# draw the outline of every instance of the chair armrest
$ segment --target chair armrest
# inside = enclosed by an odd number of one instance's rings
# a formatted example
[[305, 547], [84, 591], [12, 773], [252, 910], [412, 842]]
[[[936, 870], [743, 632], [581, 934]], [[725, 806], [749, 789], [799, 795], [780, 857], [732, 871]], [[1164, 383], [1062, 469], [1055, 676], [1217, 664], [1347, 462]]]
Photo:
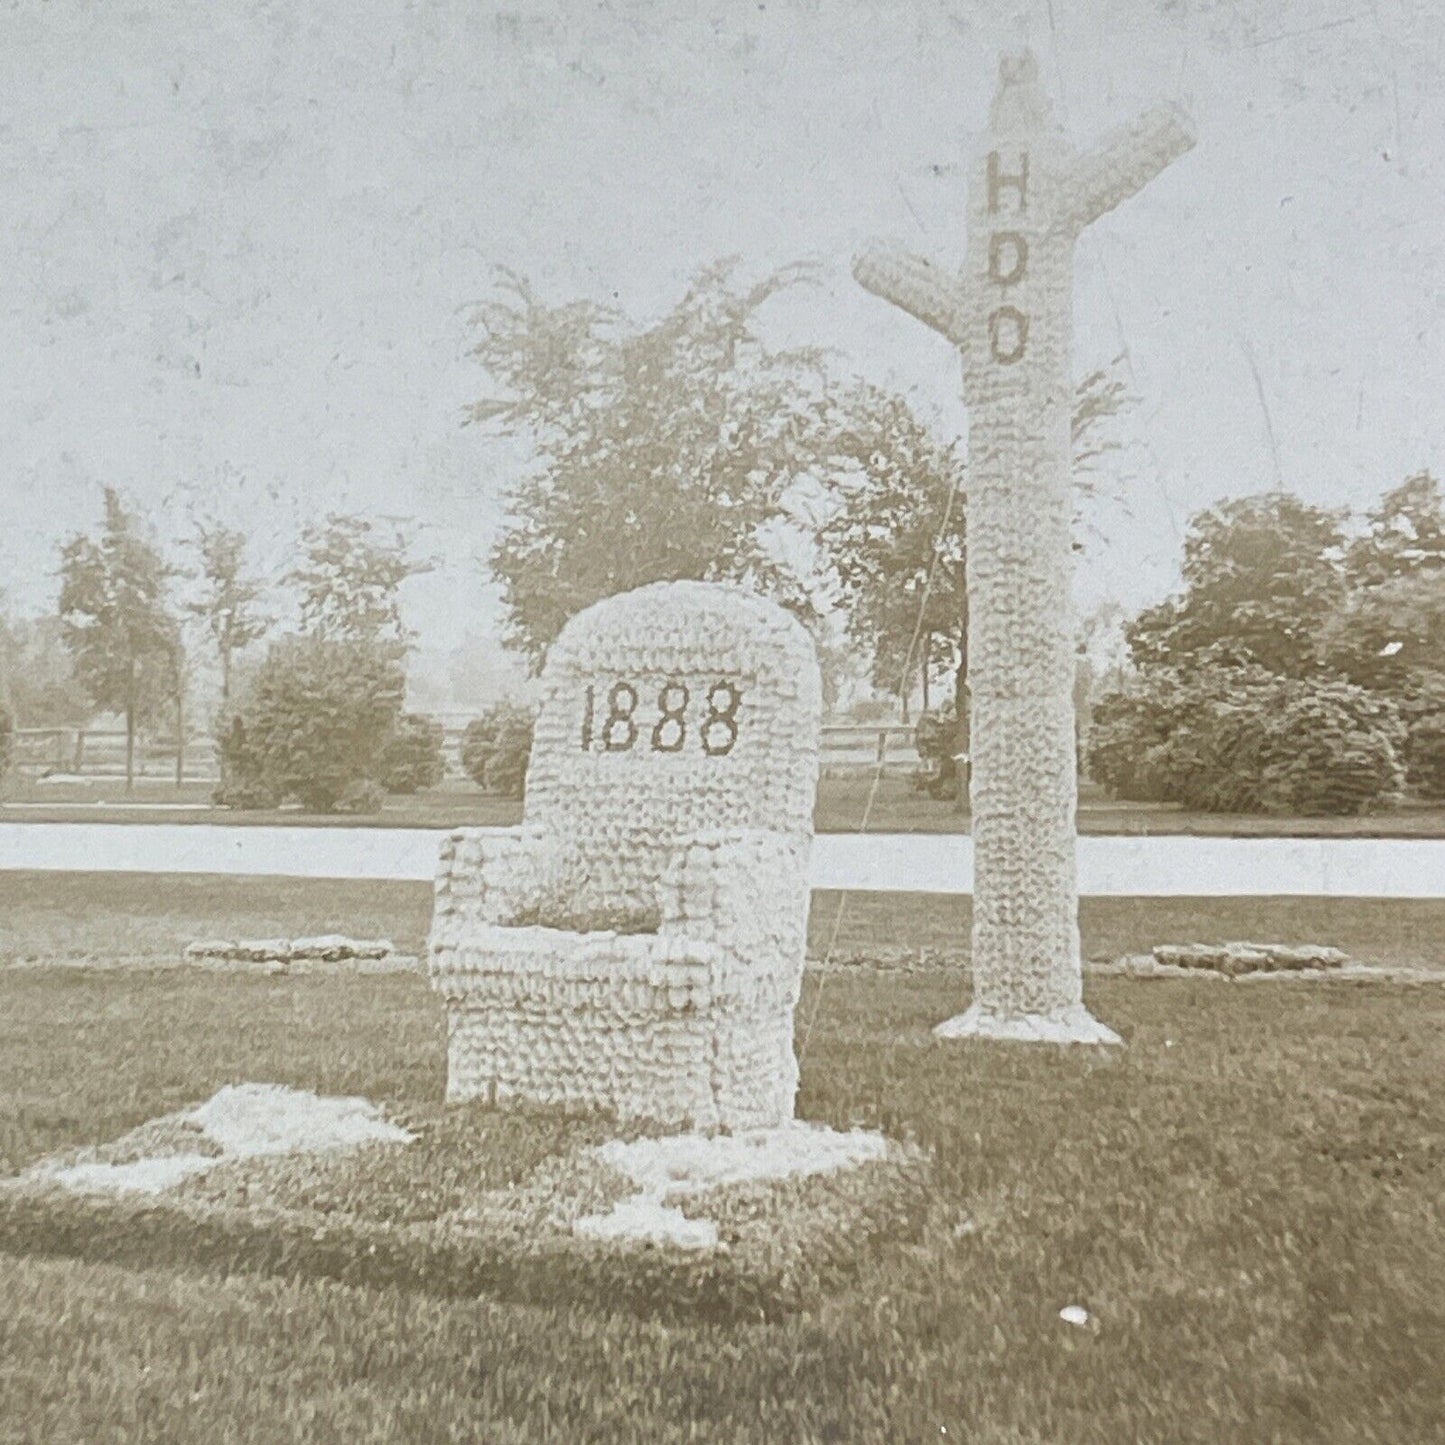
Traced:
[[433, 932], [448, 921], [498, 925], [512, 922], [545, 895], [560, 864], [535, 837], [521, 832], [463, 829], [453, 833], [442, 843], [434, 891]]
[[800, 965], [805, 948], [809, 897], [809, 840], [763, 830], [730, 830], [698, 834], [682, 843], [660, 880], [658, 890], [662, 919], [659, 933], [666, 938], [701, 938], [718, 944], [727, 952], [742, 959], [796, 958]]

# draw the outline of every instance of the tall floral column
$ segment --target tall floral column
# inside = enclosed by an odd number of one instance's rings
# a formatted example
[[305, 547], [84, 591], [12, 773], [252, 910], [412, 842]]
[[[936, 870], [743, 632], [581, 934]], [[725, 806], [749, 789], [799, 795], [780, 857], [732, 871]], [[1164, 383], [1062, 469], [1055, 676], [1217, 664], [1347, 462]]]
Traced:
[[987, 135], [971, 172], [967, 263], [957, 279], [919, 258], [875, 248], [859, 256], [853, 272], [861, 284], [948, 336], [961, 349], [969, 429], [967, 493], [969, 630], [972, 753], [971, 798], [975, 860], [972, 1006], [936, 1029], [939, 1035], [1115, 1044], [1119, 1038], [1084, 1009], [1077, 915], [1071, 444], [1073, 253], [1082, 229], [1139, 189], [1194, 143], [1188, 121], [1171, 106], [1150, 112], [1088, 155], [1074, 153], [1054, 121], [1031, 54], [1002, 59]]

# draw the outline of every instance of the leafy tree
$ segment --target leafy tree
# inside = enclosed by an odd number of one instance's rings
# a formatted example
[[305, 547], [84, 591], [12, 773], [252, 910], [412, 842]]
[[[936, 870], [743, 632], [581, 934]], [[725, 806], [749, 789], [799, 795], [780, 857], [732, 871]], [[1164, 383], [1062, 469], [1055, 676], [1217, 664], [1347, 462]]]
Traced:
[[1343, 513], [1309, 505], [1289, 493], [1273, 492], [1226, 502], [1193, 517], [1184, 545], [1183, 594], [1141, 613], [1127, 631], [1132, 660], [1137, 666], [1256, 665], [1283, 677], [1307, 677], [1322, 671], [1324, 633], [1345, 598]]
[[508, 495], [509, 518], [489, 559], [508, 613], [507, 640], [536, 662], [568, 617], [607, 595], [655, 581], [685, 579], [741, 581], [771, 594], [806, 618], [816, 615], [809, 585], [779, 559], [768, 528], [789, 525], [796, 489], [824, 466], [833, 433], [828, 386], [818, 355], [808, 350], [770, 350], [757, 333], [759, 312], [772, 297], [803, 279], [799, 268], [777, 272], [752, 285], [739, 284], [729, 262], [703, 271], [672, 310], [652, 325], [639, 325], [590, 301], [547, 306], [521, 276], [504, 272], [495, 296], [476, 312], [482, 336], [474, 352], [499, 391], [471, 408], [470, 418], [527, 441], [538, 463]]
[[75, 676], [73, 657], [65, 644], [63, 624], [58, 615], [35, 618], [0, 618], [0, 702], [9, 708], [17, 727], [77, 726], [87, 721], [95, 707]]
[[[819, 529], [820, 544], [835, 568], [850, 615], [850, 632], [871, 653], [873, 682], [907, 698], [920, 671], [926, 687], [938, 673], [952, 674], [950, 707], [956, 733], [950, 750], [968, 750], [968, 631], [966, 491], [963, 454], [958, 444], [940, 442], [902, 399], [872, 388], [860, 388], [850, 399], [846, 425], [840, 432], [835, 452], [841, 463], [828, 477], [836, 508]], [[1072, 424], [1075, 474], [1084, 493], [1090, 490], [1090, 471], [1099, 458], [1117, 445], [1105, 423], [1128, 404], [1125, 386], [1109, 368], [1089, 374], [1077, 387]]]
[[1404, 576], [1445, 572], [1445, 503], [1439, 482], [1426, 470], [1415, 474], [1383, 496], [1379, 505], [1367, 514], [1368, 532], [1349, 546], [1345, 565], [1351, 581], [1358, 586], [1375, 586]]
[[873, 684], [906, 699], [920, 670], [930, 675], [943, 666], [955, 670], [955, 698], [963, 697], [967, 670], [966, 524], [963, 494], [963, 461], [958, 445], [941, 443], [902, 399], [870, 388], [858, 395], [853, 422], [837, 439], [842, 464], [830, 480], [836, 507], [819, 528], [819, 543], [835, 569], [848, 610], [850, 634], [871, 653]]
[[1409, 691], [1419, 673], [1445, 673], [1445, 567], [1397, 573], [1380, 582], [1352, 590], [1321, 631], [1323, 652], [1329, 666], [1356, 684], [1399, 696]]
[[321, 639], [346, 642], [374, 641], [403, 649], [412, 637], [401, 619], [400, 586], [411, 577], [430, 569], [432, 563], [412, 557], [410, 542], [402, 526], [394, 524], [389, 534], [371, 520], [354, 515], [330, 514], [322, 524], [305, 528], [301, 539], [302, 560], [284, 579], [300, 591], [302, 632]]
[[187, 604], [187, 610], [204, 623], [214, 643], [221, 667], [221, 697], [224, 704], [231, 696], [233, 661], [236, 654], [263, 638], [274, 620], [259, 609], [265, 585], [246, 569], [247, 538], [243, 532], [213, 522], [197, 521], [192, 544], [198, 557], [201, 582], [200, 595]]
[[1418, 675], [1445, 673], [1445, 505], [1439, 484], [1428, 472], [1420, 472], [1388, 492], [1366, 516], [1366, 532], [1351, 543], [1345, 555], [1345, 574], [1351, 590], [1324, 630], [1324, 653], [1329, 666], [1361, 685], [1402, 697], [1414, 690]]
[[76, 535], [62, 547], [60, 608], [66, 644], [74, 659], [76, 675], [97, 707], [123, 713], [126, 731], [126, 791], [133, 789], [135, 741], [138, 725], [175, 695], [177, 624], [167, 606], [167, 584], [173, 572], [114, 488], [104, 489], [104, 519], [99, 538]]

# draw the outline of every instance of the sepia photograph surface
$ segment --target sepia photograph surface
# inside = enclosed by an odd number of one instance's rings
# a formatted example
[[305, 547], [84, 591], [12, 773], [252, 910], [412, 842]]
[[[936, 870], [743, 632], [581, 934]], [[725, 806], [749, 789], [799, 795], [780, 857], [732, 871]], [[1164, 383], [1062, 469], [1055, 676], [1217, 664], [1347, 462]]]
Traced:
[[1431, 1442], [1445, 1430], [1445, 16], [1433, 0], [588, 0], [14, 0], [0, 12], [0, 306], [8, 322], [0, 379], [0, 1442], [538, 1441]]

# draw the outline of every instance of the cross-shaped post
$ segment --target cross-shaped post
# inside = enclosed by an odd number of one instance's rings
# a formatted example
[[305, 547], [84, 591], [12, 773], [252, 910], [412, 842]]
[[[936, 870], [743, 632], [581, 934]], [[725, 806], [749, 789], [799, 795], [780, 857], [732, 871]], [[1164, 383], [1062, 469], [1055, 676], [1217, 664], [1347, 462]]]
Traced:
[[1072, 580], [1071, 348], [1074, 246], [1082, 229], [1135, 192], [1194, 144], [1191, 125], [1173, 106], [1150, 111], [1086, 156], [1074, 152], [1053, 120], [1032, 54], [1003, 58], [988, 131], [971, 173], [967, 263], [957, 279], [921, 258], [875, 247], [862, 253], [853, 266], [858, 282], [948, 337], [963, 353], [964, 395], [969, 415], [967, 498], [972, 833], [974, 842], [973, 1005], [937, 1028], [940, 1036], [1118, 1043], [1117, 1034], [1092, 1018], [1083, 1005], [1076, 872], [1076, 762]]

